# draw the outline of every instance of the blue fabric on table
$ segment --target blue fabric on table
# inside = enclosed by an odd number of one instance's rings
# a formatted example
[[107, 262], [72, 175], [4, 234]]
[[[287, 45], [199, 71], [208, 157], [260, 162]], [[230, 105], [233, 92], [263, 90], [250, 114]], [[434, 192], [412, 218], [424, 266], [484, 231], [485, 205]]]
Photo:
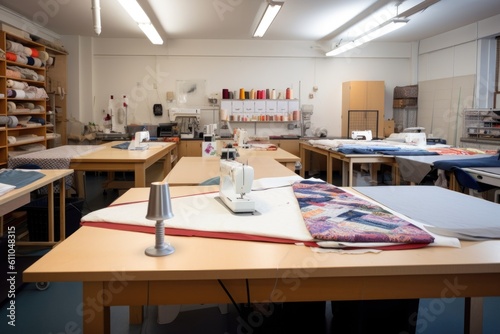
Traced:
[[493, 155], [493, 156], [477, 158], [464, 159], [448, 160], [434, 161], [433, 166], [438, 169], [449, 171], [455, 168], [459, 168], [482, 167], [500, 167], [500, 161], [497, 155]]
[[115, 145], [113, 145], [112, 148], [123, 149], [128, 149], [128, 148], [130, 144], [130, 142], [125, 142]]
[[385, 151], [377, 152], [385, 155], [402, 156], [422, 156], [435, 155], [439, 155], [439, 153], [425, 150], [401, 150], [397, 151]]
[[31, 171], [9, 170], [5, 170], [0, 172], [0, 183], [11, 185], [16, 187], [16, 189], [21, 188], [35, 181], [44, 177], [43, 173], [36, 171]]

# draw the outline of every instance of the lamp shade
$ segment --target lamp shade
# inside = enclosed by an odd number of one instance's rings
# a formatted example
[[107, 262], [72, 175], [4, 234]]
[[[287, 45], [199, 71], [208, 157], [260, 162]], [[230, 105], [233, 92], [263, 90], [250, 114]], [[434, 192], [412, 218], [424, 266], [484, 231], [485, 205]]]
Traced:
[[157, 182], [153, 182], [151, 185], [149, 198], [148, 207], [146, 218], [152, 220], [163, 220], [172, 218], [173, 216], [169, 187], [168, 183]]

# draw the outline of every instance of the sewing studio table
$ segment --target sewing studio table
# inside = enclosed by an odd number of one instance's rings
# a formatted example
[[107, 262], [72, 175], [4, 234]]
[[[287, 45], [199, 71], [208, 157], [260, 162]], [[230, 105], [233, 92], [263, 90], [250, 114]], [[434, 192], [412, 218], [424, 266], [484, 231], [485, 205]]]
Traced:
[[[55, 183], [58, 183], [60, 191], [59, 204], [59, 208], [65, 208], [65, 195], [64, 178], [74, 173], [72, 169], [52, 169], [50, 170], [38, 170], [45, 175], [44, 177], [18, 189], [12, 190], [5, 194], [0, 196], [0, 217], [30, 202], [31, 200], [31, 192], [47, 186], [47, 194], [48, 198], [47, 202], [48, 218], [48, 241], [17, 241], [16, 245], [21, 246], [25, 245], [38, 246], [52, 246], [60, 241], [55, 241], [54, 230], [55, 211], [54, 210], [54, 191]], [[60, 240], [65, 240], [65, 210], [59, 210], [60, 234]], [[3, 216], [0, 219], [0, 235], [3, 235]]]
[[[231, 303], [220, 284], [222, 283], [237, 303], [260, 303], [294, 301], [356, 300], [419, 298], [452, 298], [500, 296], [500, 239], [479, 242], [463, 241], [461, 248], [441, 247], [427, 247], [419, 249], [386, 251], [376, 254], [343, 255], [332, 253], [316, 253], [311, 248], [299, 245], [193, 237], [165, 236], [175, 248], [175, 253], [165, 257], [147, 257], [143, 251], [154, 244], [155, 239], [153, 234], [83, 226], [24, 272], [24, 280], [28, 282], [47, 281], [83, 281], [83, 333], [110, 333], [110, 306], [131, 305], [132, 323], [141, 321], [142, 312], [136, 312], [144, 305]], [[472, 308], [466, 308], [466, 332], [480, 333], [482, 329], [482, 298], [472, 298]], [[150, 188], [132, 188], [118, 199], [115, 204], [147, 200]], [[217, 186], [170, 187], [173, 197], [219, 190]], [[427, 201], [433, 201], [433, 196], [428, 196], [415, 204], [424, 207]], [[452, 191], [448, 196], [467, 196]], [[369, 187], [376, 191], [386, 187]]]
[[500, 167], [477, 167], [473, 168], [463, 168], [463, 170], [467, 172], [479, 182], [491, 185], [500, 188]]
[[300, 176], [304, 177], [306, 172], [309, 171], [311, 158], [311, 153], [314, 153], [322, 155], [326, 157], [326, 182], [331, 183], [333, 182], [333, 161], [336, 160], [340, 161], [342, 165], [341, 172], [342, 181], [341, 186], [346, 186], [353, 187], [354, 164], [370, 164], [370, 174], [376, 185], [377, 178], [377, 170], [379, 164], [384, 164], [392, 167], [392, 179], [395, 184], [400, 184], [398, 167], [393, 156], [389, 155], [375, 154], [346, 154], [314, 146], [307, 142], [300, 142], [300, 156], [303, 166], [300, 172]]
[[162, 161], [162, 168], [163, 174], [159, 179], [163, 179], [171, 169], [174, 152], [177, 146], [174, 142], [153, 142], [149, 144], [149, 148], [145, 150], [132, 150], [113, 148], [114, 146], [125, 142], [123, 141], [114, 141], [98, 145], [66, 145], [50, 149], [9, 158], [9, 167], [13, 168], [21, 164], [32, 163], [39, 165], [44, 169], [57, 168], [67, 168], [75, 170], [76, 182], [76, 187], [79, 197], [85, 198], [84, 189], [84, 180], [83, 173], [89, 171], [108, 172], [108, 182], [112, 182], [112, 177], [114, 172], [134, 172], [134, 182], [124, 181], [116, 186], [121, 188], [140, 187], [146, 187], [146, 169], [157, 162]]
[[[82, 182], [83, 178], [79, 175], [86, 171], [96, 171], [109, 172], [111, 176], [115, 172], [122, 172], [132, 171], [134, 174], [134, 182], [130, 186], [127, 184], [118, 184], [118, 187], [124, 188], [137, 187], [146, 187], [146, 170], [155, 163], [161, 161], [162, 165], [163, 176], [160, 179], [164, 178], [171, 170], [173, 152], [176, 147], [176, 143], [168, 142], [150, 143], [148, 149], [144, 150], [132, 150], [112, 148], [115, 146], [124, 142], [115, 141], [99, 145], [101, 149], [85, 154], [71, 157], [70, 168], [74, 169], [77, 176], [77, 180], [79, 180], [78, 189], [84, 189]], [[112, 182], [110, 177], [108, 182]]]
[[258, 157], [270, 157], [282, 164], [292, 171], [295, 171], [295, 166], [296, 162], [300, 162], [302, 160], [298, 157], [278, 147], [276, 150], [266, 150], [250, 148], [237, 148], [237, 151], [243, 163], [245, 158]]
[[[182, 157], [173, 168], [164, 180], [172, 186], [187, 185], [197, 185], [212, 178], [220, 175], [220, 157]], [[248, 164], [254, 168], [254, 179], [270, 177], [288, 176], [297, 175], [292, 171], [272, 158], [267, 156], [250, 156], [245, 158], [238, 158], [237, 160]]]

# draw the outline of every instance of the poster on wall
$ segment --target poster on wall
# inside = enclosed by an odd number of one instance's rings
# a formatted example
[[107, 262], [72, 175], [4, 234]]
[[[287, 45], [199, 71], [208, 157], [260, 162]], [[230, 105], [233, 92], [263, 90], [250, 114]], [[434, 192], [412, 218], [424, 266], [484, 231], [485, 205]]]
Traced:
[[177, 80], [177, 102], [179, 105], [192, 106], [198, 106], [206, 104], [205, 80]]

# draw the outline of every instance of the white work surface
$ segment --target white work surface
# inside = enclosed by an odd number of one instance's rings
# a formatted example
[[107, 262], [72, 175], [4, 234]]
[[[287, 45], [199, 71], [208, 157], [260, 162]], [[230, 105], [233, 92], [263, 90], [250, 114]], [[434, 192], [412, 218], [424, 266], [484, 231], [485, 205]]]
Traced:
[[[353, 189], [392, 209], [426, 225], [428, 230], [432, 232], [467, 240], [480, 239], [500, 239], [500, 205], [495, 203], [471, 196], [439, 187], [433, 186], [386, 186], [382, 187], [358, 187]], [[414, 205], [419, 203], [422, 205]]]
[[491, 185], [496, 187], [500, 187], [500, 167], [478, 167], [474, 168], [464, 168], [462, 169], [472, 176], [479, 182]]

